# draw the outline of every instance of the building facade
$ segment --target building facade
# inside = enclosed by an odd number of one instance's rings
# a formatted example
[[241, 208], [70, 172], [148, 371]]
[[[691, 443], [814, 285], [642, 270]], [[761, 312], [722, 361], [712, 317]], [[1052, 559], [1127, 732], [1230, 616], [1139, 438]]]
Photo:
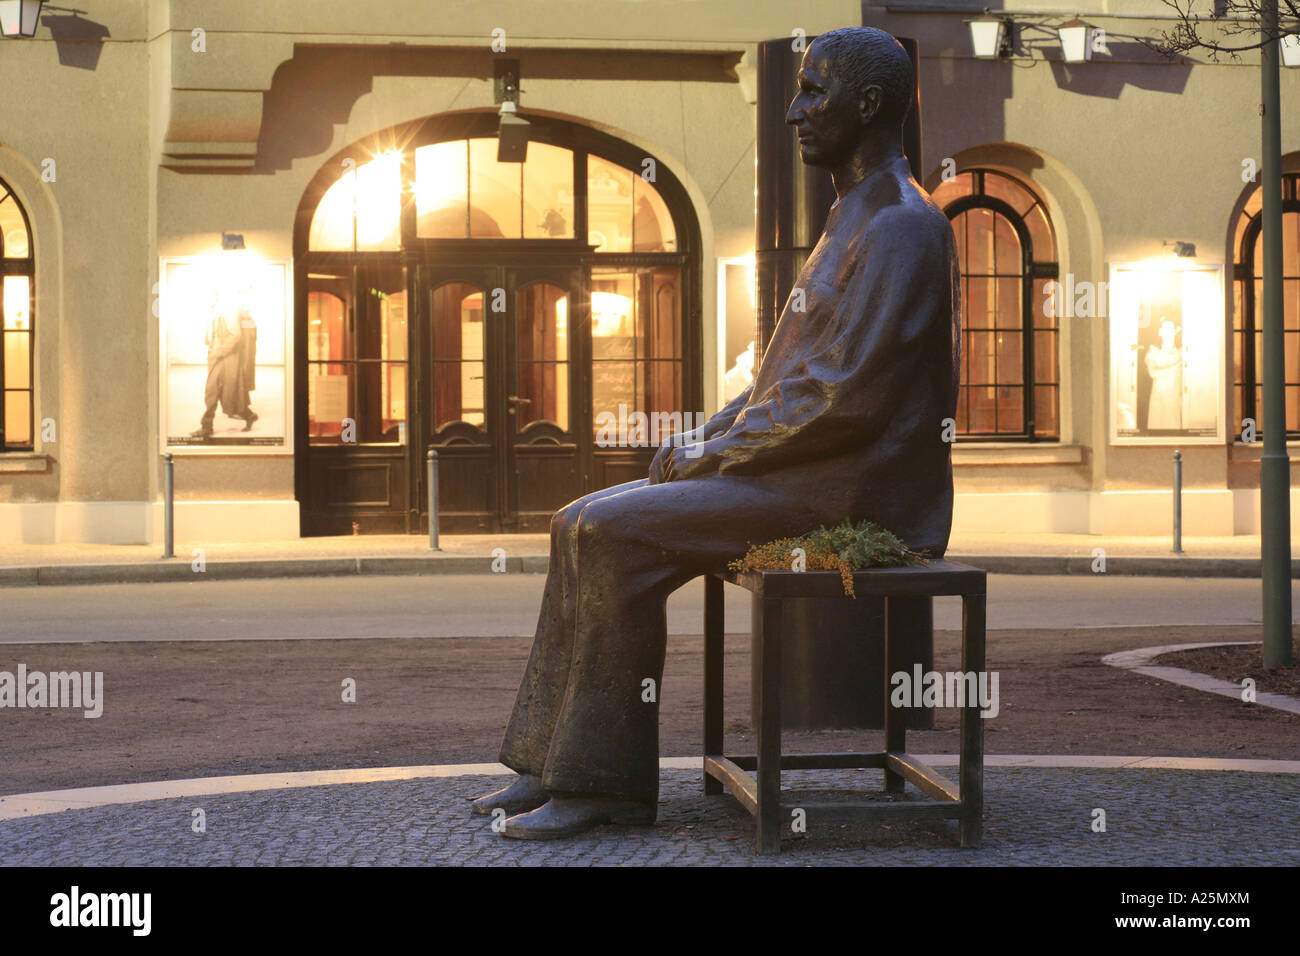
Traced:
[[[0, 135], [0, 262], [3, 322], [0, 542], [154, 542], [161, 536], [164, 454], [174, 458], [177, 538], [188, 542], [427, 529], [427, 451], [437, 452], [440, 527], [446, 531], [544, 530], [551, 511], [581, 493], [644, 474], [656, 441], [707, 416], [743, 383], [753, 321], [755, 45], [865, 23], [918, 41], [924, 181], [958, 235], [964, 297], [962, 399], [953, 430], [957, 530], [1159, 534], [1169, 531], [1172, 452], [1182, 452], [1186, 534], [1258, 532], [1259, 400], [1258, 59], [1164, 61], [1138, 42], [1172, 26], [1160, 0], [1084, 3], [1092, 59], [1067, 64], [1055, 29], [1077, 11], [1045, 17], [1037, 4], [1003, 4], [1015, 28], [1007, 56], [976, 58], [965, 5], [747, 2], [478, 3], [431, 8], [414, 0], [365, 5], [139, 0], [86, 14], [47, 8], [35, 38], [0, 40], [6, 124]], [[1288, 433], [1300, 431], [1300, 135], [1291, 111], [1283, 119]], [[502, 109], [515, 86], [527, 150], [503, 156]], [[1300, 95], [1300, 70], [1282, 71], [1283, 107]]]

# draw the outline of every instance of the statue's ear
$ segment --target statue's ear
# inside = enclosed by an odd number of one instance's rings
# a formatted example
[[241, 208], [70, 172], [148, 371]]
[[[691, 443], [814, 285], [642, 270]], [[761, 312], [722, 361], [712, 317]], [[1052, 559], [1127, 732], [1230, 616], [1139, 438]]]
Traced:
[[877, 85], [872, 85], [865, 88], [859, 98], [859, 106], [860, 118], [862, 125], [869, 125], [875, 118], [879, 112], [883, 101], [883, 89]]

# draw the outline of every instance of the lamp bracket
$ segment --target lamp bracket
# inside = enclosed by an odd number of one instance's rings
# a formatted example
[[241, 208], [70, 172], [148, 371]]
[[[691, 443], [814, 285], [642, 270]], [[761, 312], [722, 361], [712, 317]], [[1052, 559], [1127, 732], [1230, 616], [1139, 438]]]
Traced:
[[499, 104], [507, 101], [519, 103], [521, 71], [519, 59], [495, 59], [494, 64], [494, 103]]

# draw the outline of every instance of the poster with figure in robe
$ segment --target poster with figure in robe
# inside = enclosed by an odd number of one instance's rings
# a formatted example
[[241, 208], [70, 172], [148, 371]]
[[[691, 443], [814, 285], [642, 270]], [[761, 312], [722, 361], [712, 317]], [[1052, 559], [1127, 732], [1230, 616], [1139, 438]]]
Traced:
[[163, 259], [160, 270], [160, 343], [162, 352], [161, 427], [163, 449], [220, 454], [291, 452], [291, 400], [287, 358], [290, 353], [289, 261], [255, 258], [239, 252], [225, 252], [211, 256]]
[[1111, 442], [1117, 444], [1185, 444], [1222, 442], [1224, 438], [1222, 364], [1223, 322], [1222, 267], [1160, 260], [1111, 267], [1109, 298], [1111, 370]]

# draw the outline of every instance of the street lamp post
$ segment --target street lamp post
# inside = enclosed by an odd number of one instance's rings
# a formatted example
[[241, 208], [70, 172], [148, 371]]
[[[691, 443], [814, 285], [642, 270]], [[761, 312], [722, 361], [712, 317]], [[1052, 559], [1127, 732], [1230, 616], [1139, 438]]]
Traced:
[[1263, 400], [1264, 448], [1261, 460], [1261, 544], [1263, 632], [1263, 661], [1265, 668], [1291, 664], [1292, 628], [1290, 554], [1289, 460], [1286, 450], [1282, 261], [1281, 158], [1279, 57], [1277, 0], [1261, 0], [1262, 191], [1263, 285]]

